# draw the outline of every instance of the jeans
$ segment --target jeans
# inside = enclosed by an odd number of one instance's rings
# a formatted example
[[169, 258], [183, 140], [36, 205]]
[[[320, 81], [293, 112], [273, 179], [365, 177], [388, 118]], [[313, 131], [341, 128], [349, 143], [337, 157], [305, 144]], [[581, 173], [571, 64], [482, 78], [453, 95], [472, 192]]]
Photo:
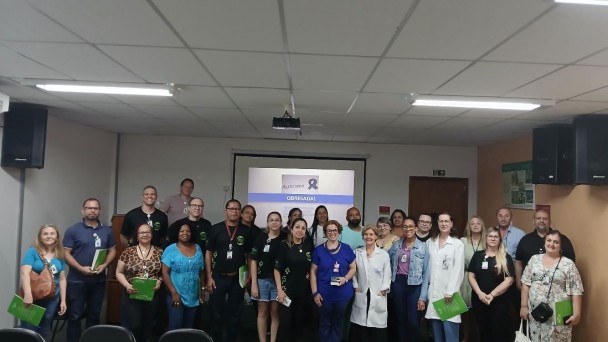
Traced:
[[86, 328], [97, 325], [99, 325], [101, 309], [106, 290], [106, 283], [105, 280], [102, 282], [83, 282], [67, 281], [67, 297], [68, 317], [66, 339], [67, 342], [78, 342], [81, 334], [81, 319], [86, 316]]
[[[214, 341], [219, 342], [225, 341], [227, 342], [236, 342], [238, 334], [240, 329], [239, 325], [243, 310], [244, 302], [244, 289], [240, 286], [238, 276], [223, 276], [216, 272], [212, 275], [216, 287], [210, 298], [210, 305], [213, 323], [211, 334]], [[222, 315], [225, 307], [228, 314], [227, 320], [228, 324], [226, 338], [224, 341], [222, 333], [224, 322]], [[226, 296], [229, 297], [226, 303]]]
[[398, 342], [415, 342], [419, 340], [418, 337], [419, 315], [417, 308], [417, 304], [420, 297], [421, 289], [421, 285], [408, 285], [408, 277], [404, 275], [397, 275], [392, 285], [391, 292], [393, 298], [394, 304], [395, 317]]
[[431, 319], [434, 341], [437, 342], [459, 342], [459, 329], [460, 323], [458, 323], [447, 321], [442, 321], [438, 319]]
[[342, 326], [343, 319], [349, 319], [345, 315], [350, 299], [348, 300], [329, 303], [324, 301], [319, 309], [319, 341], [326, 342], [341, 342]]
[[173, 306], [172, 295], [168, 292], [166, 298], [166, 302], [168, 313], [168, 331], [174, 330], [182, 328], [193, 328], [195, 319], [197, 314], [197, 310], [198, 306], [192, 307], [188, 307], [181, 305], [178, 307]]
[[26, 329], [31, 330], [36, 332], [46, 339], [50, 329], [50, 327], [55, 315], [58, 311], [59, 300], [60, 300], [58, 293], [56, 296], [50, 299], [34, 301], [33, 305], [34, 304], [42, 307], [46, 309], [46, 310], [40, 322], [39, 327], [26, 322], [22, 321], [20, 327]]

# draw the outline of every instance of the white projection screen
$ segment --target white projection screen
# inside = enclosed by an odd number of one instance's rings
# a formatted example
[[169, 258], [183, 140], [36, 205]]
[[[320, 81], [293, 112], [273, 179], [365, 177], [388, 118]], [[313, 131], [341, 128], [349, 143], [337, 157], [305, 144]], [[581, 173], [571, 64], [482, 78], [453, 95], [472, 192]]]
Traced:
[[300, 208], [309, 226], [312, 222], [315, 208], [319, 205], [326, 205], [330, 218], [345, 224], [346, 210], [353, 206], [359, 208], [363, 216], [364, 208], [364, 196], [366, 160], [362, 158], [351, 158], [347, 159], [320, 157], [295, 157], [264, 155], [256, 155], [235, 153], [234, 158], [233, 183], [233, 196], [241, 201], [242, 205], [249, 204], [256, 208], [257, 216], [255, 224], [261, 227], [265, 227], [268, 213], [275, 211], [280, 212], [283, 218], [283, 224], [287, 222], [288, 211], [295, 207]]

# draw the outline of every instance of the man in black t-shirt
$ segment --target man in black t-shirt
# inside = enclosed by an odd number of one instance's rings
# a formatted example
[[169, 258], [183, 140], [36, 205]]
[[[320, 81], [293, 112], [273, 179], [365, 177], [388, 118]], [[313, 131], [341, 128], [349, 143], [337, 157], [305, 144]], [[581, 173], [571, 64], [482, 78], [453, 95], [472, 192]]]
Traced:
[[153, 236], [151, 243], [157, 247], [161, 247], [166, 239], [168, 227], [168, 219], [166, 214], [155, 207], [157, 196], [157, 189], [153, 186], [149, 185], [143, 188], [142, 197], [142, 205], [129, 211], [125, 216], [123, 222], [120, 232], [120, 238], [121, 242], [124, 247], [130, 246], [136, 244], [137, 242], [133, 235], [141, 224], [148, 224], [152, 229]]
[[169, 243], [177, 243], [178, 232], [182, 225], [189, 225], [191, 232], [195, 237], [195, 241], [200, 247], [202, 252], [205, 253], [208, 236], [212, 226], [210, 222], [202, 217], [204, 207], [204, 203], [202, 199], [197, 197], [192, 197], [188, 203], [188, 216], [174, 222], [169, 228], [168, 239], [169, 237]]
[[[516, 284], [519, 289], [521, 289], [521, 278], [524, 270], [530, 259], [533, 255], [545, 253], [544, 244], [545, 246], [545, 237], [548, 232], [552, 230], [551, 226], [550, 213], [544, 210], [536, 210], [534, 217], [534, 222], [535, 230], [532, 232], [525, 235], [520, 241], [517, 248], [515, 264], [516, 280]], [[575, 252], [572, 244], [568, 237], [561, 233], [561, 247], [562, 255], [574, 261], [575, 261]]]
[[[207, 240], [205, 258], [206, 267], [205, 267], [207, 283], [205, 289], [211, 292], [210, 303], [211, 314], [214, 323], [211, 330], [211, 335], [214, 341], [223, 341], [232, 342], [236, 341], [239, 329], [239, 325], [242, 314], [244, 302], [244, 288], [250, 279], [248, 274], [242, 287], [239, 281], [239, 269], [249, 264], [249, 254], [252, 246], [251, 229], [239, 223], [241, 206], [240, 202], [234, 198], [226, 202], [226, 220], [212, 226]], [[226, 339], [222, 339], [222, 329], [224, 325], [222, 313], [227, 306], [227, 326]]]

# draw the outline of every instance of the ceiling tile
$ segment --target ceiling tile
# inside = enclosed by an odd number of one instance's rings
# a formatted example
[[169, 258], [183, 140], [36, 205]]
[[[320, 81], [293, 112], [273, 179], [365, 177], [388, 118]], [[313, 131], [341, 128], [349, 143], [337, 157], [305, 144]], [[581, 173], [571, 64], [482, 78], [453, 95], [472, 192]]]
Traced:
[[45, 16], [31, 6], [26, 1], [0, 0], [0, 8], [3, 8], [0, 12], [0, 39], [30, 41], [76, 42], [82, 42], [82, 40]]
[[497, 1], [477, 0], [435, 0], [431, 1], [420, 1], [418, 7], [389, 51], [388, 56], [393, 57], [427, 58], [442, 59], [477, 59], [515, 32], [547, 8], [551, 6], [550, 2], [522, 0]]
[[169, 46], [183, 46], [179, 40], [148, 3], [144, 0], [106, 0], [102, 1], [90, 0], [56, 0], [52, 1], [40, 0], [27, 0], [31, 3], [52, 18], [60, 22], [68, 29], [92, 43], [110, 44]]
[[327, 112], [346, 113], [351, 105], [356, 95], [355, 93], [349, 93], [333, 91], [306, 91], [296, 90], [294, 93], [296, 115], [299, 111], [318, 112]]
[[577, 115], [582, 114], [594, 113], [601, 110], [608, 108], [608, 102], [596, 102], [574, 101], [561, 101], [554, 106], [539, 110], [531, 111], [521, 115], [516, 119], [546, 120], [555, 122], [571, 118]]
[[288, 88], [289, 86], [287, 75], [287, 69], [285, 65], [285, 55], [280, 53], [239, 52], [225, 51], [195, 50], [196, 53], [210, 72], [218, 81], [223, 86], [243, 86], [277, 88]]
[[344, 121], [345, 124], [352, 125], [359, 125], [363, 127], [372, 126], [384, 126], [392, 122], [401, 115], [395, 114], [369, 114], [351, 113], [347, 115]]
[[172, 118], [181, 119], [192, 119], [197, 117], [185, 109], [185, 108], [177, 106], [168, 106], [146, 105], [133, 105], [138, 109], [154, 117], [161, 119], [174, 119]]
[[487, 126], [505, 120], [500, 118], [468, 118], [456, 117], [448, 120], [435, 127], [436, 128], [442, 130], [473, 130]]
[[396, 120], [392, 122], [390, 126], [407, 128], [422, 129], [430, 128], [435, 126], [450, 119], [449, 117], [429, 116], [403, 115]]
[[582, 60], [576, 63], [578, 65], [585, 65], [604, 66], [608, 66], [608, 49], [606, 49], [590, 57]]
[[108, 116], [122, 118], [126, 117], [133, 118], [131, 117], [147, 118], [148, 116], [145, 112], [132, 106], [122, 103], [91, 102], [78, 102], [78, 104], [100, 113]]
[[0, 76], [4, 77], [27, 78], [54, 79], [67, 79], [70, 78], [48, 67], [30, 59], [4, 46], [0, 45], [0, 59], [3, 63], [0, 63]]
[[370, 74], [377, 60], [377, 58], [350, 57], [308, 55], [295, 55], [291, 54], [290, 59], [294, 88], [309, 90], [313, 89], [347, 91], [360, 91]]
[[603, 6], [567, 6], [557, 5], [550, 12], [530, 25], [485, 57], [486, 60], [521, 62], [556, 63], [571, 63], [575, 61], [598, 51], [598, 46], [605, 48], [608, 44], [608, 26], [605, 21], [608, 16], [608, 9]]
[[510, 63], [499, 63], [477, 62], [436, 91], [435, 94], [448, 95], [489, 96], [499, 96], [538, 78], [561, 67], [561, 65]]
[[189, 107], [187, 108], [197, 116], [208, 122], [239, 122], [246, 123], [246, 119], [240, 111], [236, 109], [217, 108], [197, 107]]
[[173, 99], [177, 102], [185, 106], [200, 107], [225, 108], [234, 108], [234, 105], [220, 87], [194, 86], [179, 86], [179, 91], [173, 95]]
[[405, 101], [403, 94], [377, 93], [360, 93], [358, 96], [355, 104], [351, 110], [351, 113], [388, 114], [401, 114], [411, 106]]
[[282, 114], [283, 112], [284, 105], [290, 103], [290, 95], [289, 90], [256, 88], [231, 88], [229, 87], [225, 89], [229, 95], [239, 107], [244, 108], [259, 107], [272, 108], [276, 108], [276, 113]]
[[9, 84], [3, 83], [5, 84], [0, 84], [0, 92], [6, 94], [12, 98], [21, 99], [30, 99], [49, 100], [51, 101], [60, 99], [58, 97], [46, 92], [30, 86], [25, 86], [19, 85]]
[[481, 109], [471, 109], [459, 115], [459, 117], [476, 118], [493, 118], [504, 119], [516, 117], [528, 111], [508, 110], [503, 110]]
[[174, 0], [152, 0], [156, 5], [191, 47], [200, 48], [283, 52], [283, 47], [278, 7], [276, 0], [241, 1], [237, 0], [211, 1], [189, 0], [179, 0], [179, 7]]
[[348, 55], [380, 56], [383, 52], [413, 2], [412, 0], [387, 0], [380, 3], [363, 0], [335, 0], [331, 1], [317, 0], [300, 1], [296, 0], [284, 1], [287, 32], [290, 52], [297, 52]]
[[608, 101], [608, 86], [607, 86], [600, 89], [589, 92], [579, 96], [573, 97], [572, 100], [583, 101]]
[[37, 43], [7, 42], [6, 45], [27, 57], [76, 80], [91, 81], [140, 82], [141, 80], [132, 74], [90, 45], [86, 44], [50, 43]]
[[515, 97], [551, 99], [567, 99], [608, 85], [608, 67], [576, 66], [568, 66], [551, 74], [531, 83], [506, 94], [506, 96]]
[[384, 59], [374, 73], [369, 82], [365, 87], [365, 91], [370, 92], [407, 93], [430, 94], [468, 65], [471, 64], [469, 62], [455, 61], [410, 60], [390, 59]]
[[437, 107], [417, 106], [410, 106], [409, 110], [405, 114], [415, 116], [429, 116], [450, 117], [457, 116], [469, 110], [470, 109], [464, 108]]
[[153, 83], [170, 83], [192, 85], [216, 85], [213, 80], [188, 49], [178, 48], [144, 47], [112, 46], [100, 46], [100, 49], [144, 80]]

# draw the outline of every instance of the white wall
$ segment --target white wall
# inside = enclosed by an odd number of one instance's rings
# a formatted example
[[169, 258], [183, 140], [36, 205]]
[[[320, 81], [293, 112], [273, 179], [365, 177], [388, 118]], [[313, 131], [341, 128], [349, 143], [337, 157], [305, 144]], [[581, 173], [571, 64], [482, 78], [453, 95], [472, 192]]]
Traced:
[[[49, 116], [47, 130], [45, 165], [43, 169], [26, 169], [22, 242], [23, 251], [31, 245], [41, 225], [47, 223], [57, 224], [63, 233], [68, 226], [81, 219], [80, 209], [83, 200], [88, 197], [98, 197], [102, 203], [102, 210], [114, 206], [110, 201], [113, 197], [113, 179], [115, 167], [115, 135], [110, 133], [84, 126], [71, 123]], [[19, 230], [18, 223], [19, 170], [12, 168], [1, 168], [0, 173], [0, 214], [2, 220], [2, 235], [0, 235], [0, 266], [3, 271], [0, 280], [0, 327], [8, 327], [13, 325], [13, 317], [5, 312], [11, 297], [15, 292], [15, 269], [20, 265], [16, 255]], [[102, 220], [107, 223], [112, 213], [107, 209], [102, 215]]]
[[[175, 137], [134, 135], [123, 135], [121, 139], [119, 165], [117, 211], [122, 214], [141, 204], [141, 190], [146, 185], [151, 184], [157, 187], [159, 192], [159, 199], [178, 193], [180, 181], [187, 176], [195, 180], [194, 195], [202, 197], [205, 201], [205, 216], [213, 222], [221, 221], [224, 217], [224, 204], [231, 194], [223, 191], [223, 185], [232, 185], [232, 176], [233, 150], [265, 152], [271, 151], [292, 152], [299, 155], [339, 154], [352, 155], [368, 155], [365, 196], [364, 222], [373, 222], [378, 218], [378, 205], [388, 205], [392, 208], [404, 208], [407, 212], [409, 180], [409, 176], [432, 176], [432, 169], [446, 169], [446, 177], [458, 177], [469, 178], [469, 215], [474, 214], [477, 206], [476, 198], [477, 168], [477, 147], [452, 147], [416, 146], [295, 141]], [[345, 215], [341, 213], [335, 218], [342, 220]]]

